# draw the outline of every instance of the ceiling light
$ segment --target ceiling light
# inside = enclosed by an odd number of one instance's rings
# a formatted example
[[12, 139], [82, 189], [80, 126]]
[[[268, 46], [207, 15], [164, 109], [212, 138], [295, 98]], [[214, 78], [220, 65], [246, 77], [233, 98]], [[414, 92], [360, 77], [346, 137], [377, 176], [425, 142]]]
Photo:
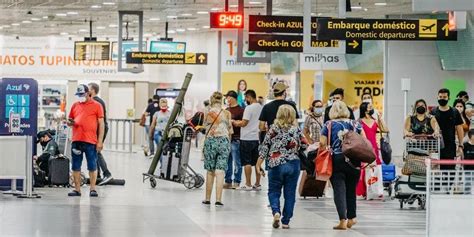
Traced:
[[105, 27], [103, 26], [97, 26], [96, 29], [101, 30], [105, 29]]
[[3, 28], [10, 28], [12, 26], [8, 25], [2, 25]]
[[21, 24], [19, 23], [13, 23], [10, 25], [15, 26], [19, 26]]
[[115, 3], [113, 2], [103, 2], [103, 5], [115, 5]]
[[32, 21], [40, 21], [42, 19], [38, 18], [31, 18]]
[[377, 2], [379, 3], [374, 3], [375, 6], [385, 6], [388, 4], [384, 2]]
[[173, 30], [168, 30], [167, 34], [168, 33], [169, 34], [173, 34], [177, 32]]
[[167, 18], [172, 19], [176, 19], [177, 17], [178, 16], [174, 16], [170, 15], [172, 16], [167, 16]]
[[92, 5], [91, 8], [96, 9], [98, 9], [102, 7], [99, 5]]
[[88, 30], [86, 29], [80, 29], [79, 32], [88, 32]]
[[0, 26], [0, 30], [4, 28]]
[[204, 26], [201, 28], [205, 29], [209, 29], [211, 27], [209, 26]]
[[78, 12], [67, 12], [67, 15], [78, 15]]
[[159, 18], [151, 18], [148, 20], [153, 21], [159, 21], [161, 19]]
[[197, 29], [193, 27], [189, 28], [186, 29], [189, 31], [196, 31]]
[[56, 16], [64, 17], [68, 15], [65, 13], [57, 13]]
[[255, 5], [262, 4], [262, 2], [256, 1], [249, 1], [250, 6], [251, 5]]
[[317, 16], [321, 16], [322, 14], [323, 13], [318, 13]]
[[364, 8], [364, 11], [368, 11], [368, 8]]
[[212, 8], [209, 10], [214, 11], [219, 11], [221, 9], [219, 8]]
[[111, 28], [115, 28], [119, 26], [115, 24], [114, 24], [110, 24], [109, 27]]
[[175, 32], [185, 32], [186, 30], [181, 28], [179, 28], [175, 30], [177, 31]]
[[62, 32], [59, 34], [64, 36], [69, 34], [66, 32]]
[[28, 20], [24, 20], [23, 22], [22, 20], [22, 23], [27, 24], [33, 23], [32, 22]]
[[361, 10], [362, 8], [362, 6], [351, 6], [351, 9], [356, 10]]
[[192, 14], [188, 13], [183, 13], [185, 14], [181, 14], [181, 16], [192, 16]]
[[42, 18], [44, 19], [48, 19], [48, 16], [43, 16]]
[[205, 11], [199, 11], [196, 13], [202, 15], [205, 14], [209, 14], [209, 12]]

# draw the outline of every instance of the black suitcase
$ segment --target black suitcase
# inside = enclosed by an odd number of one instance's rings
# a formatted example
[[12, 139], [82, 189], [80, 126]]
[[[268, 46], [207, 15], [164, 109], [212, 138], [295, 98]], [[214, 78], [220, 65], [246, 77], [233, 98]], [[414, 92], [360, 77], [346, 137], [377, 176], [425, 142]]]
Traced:
[[70, 162], [68, 158], [64, 157], [58, 157], [49, 160], [49, 181], [50, 185], [54, 185], [69, 186], [70, 172]]
[[309, 197], [318, 197], [316, 198], [323, 197], [326, 184], [326, 181], [324, 181], [316, 180], [314, 176], [310, 176], [308, 175], [303, 185], [303, 188], [301, 192], [300, 196], [304, 198]]

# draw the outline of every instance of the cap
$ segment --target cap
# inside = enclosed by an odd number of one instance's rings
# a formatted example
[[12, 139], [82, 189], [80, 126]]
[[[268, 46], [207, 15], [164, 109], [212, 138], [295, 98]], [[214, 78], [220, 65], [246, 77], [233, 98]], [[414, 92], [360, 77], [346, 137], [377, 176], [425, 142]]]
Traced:
[[273, 92], [277, 94], [284, 92], [285, 90], [289, 88], [288, 86], [281, 82], [276, 83], [273, 87]]
[[46, 131], [41, 131], [37, 133], [37, 138], [36, 143], [39, 143], [40, 142], [40, 138], [45, 137], [43, 136], [50, 134]]
[[89, 88], [85, 85], [83, 84], [79, 84], [81, 85], [77, 85], [79, 86], [77, 87], [75, 95], [78, 96], [83, 96], [87, 93], [89, 92]]
[[238, 95], [236, 91], [232, 90], [228, 91], [226, 95], [223, 96], [229, 97], [228, 96], [232, 97], [236, 99], [238, 98]]

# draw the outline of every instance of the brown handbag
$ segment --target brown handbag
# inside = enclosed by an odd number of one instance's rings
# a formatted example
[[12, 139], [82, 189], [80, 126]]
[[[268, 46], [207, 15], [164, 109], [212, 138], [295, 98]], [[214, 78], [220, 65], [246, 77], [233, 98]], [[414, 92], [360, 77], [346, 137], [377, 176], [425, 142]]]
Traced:
[[376, 160], [376, 156], [374, 152], [373, 148], [369, 140], [359, 134], [355, 130], [355, 125], [353, 130], [349, 131], [343, 136], [342, 149], [342, 153], [348, 158], [355, 161], [358, 161], [370, 164]]

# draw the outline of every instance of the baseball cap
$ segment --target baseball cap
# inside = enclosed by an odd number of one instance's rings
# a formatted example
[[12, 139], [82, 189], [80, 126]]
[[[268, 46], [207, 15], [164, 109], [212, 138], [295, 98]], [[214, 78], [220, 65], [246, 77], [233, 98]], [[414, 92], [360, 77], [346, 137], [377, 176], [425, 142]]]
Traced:
[[85, 94], [89, 92], [89, 87], [88, 89], [87, 85], [81, 84], [79, 85], [77, 86], [79, 87], [77, 87], [75, 95], [77, 96], [81, 96], [81, 97], [85, 95]]
[[288, 86], [281, 82], [277, 82], [279, 83], [274, 84], [273, 88], [273, 92], [277, 94], [284, 92], [285, 90], [289, 88]]
[[229, 96], [234, 98], [237, 99], [238, 97], [238, 95], [236, 91], [232, 90], [230, 90], [230, 92], [229, 90], [225, 96], [224, 94], [225, 97]]

